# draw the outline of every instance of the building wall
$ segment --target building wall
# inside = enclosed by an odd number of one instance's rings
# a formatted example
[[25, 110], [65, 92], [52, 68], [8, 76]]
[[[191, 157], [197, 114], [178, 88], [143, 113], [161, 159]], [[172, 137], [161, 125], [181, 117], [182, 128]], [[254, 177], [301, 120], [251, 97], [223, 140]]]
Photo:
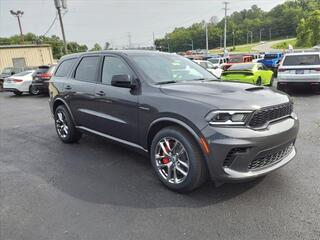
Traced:
[[0, 70], [1, 70], [6, 67], [12, 67], [13, 65], [13, 60], [11, 59], [18, 58], [24, 58], [25, 60], [26, 66], [30, 66], [30, 67], [42, 65], [51, 64], [54, 62], [52, 54], [52, 50], [50, 46], [23, 47], [21, 46], [22, 47], [10, 48], [0, 48]]

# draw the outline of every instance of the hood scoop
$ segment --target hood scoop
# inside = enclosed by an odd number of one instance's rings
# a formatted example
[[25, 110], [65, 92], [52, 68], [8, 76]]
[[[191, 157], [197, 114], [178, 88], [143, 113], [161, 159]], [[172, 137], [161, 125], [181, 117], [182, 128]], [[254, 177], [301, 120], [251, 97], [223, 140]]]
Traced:
[[253, 87], [251, 88], [245, 89], [246, 91], [251, 92], [262, 90], [266, 89], [263, 87]]

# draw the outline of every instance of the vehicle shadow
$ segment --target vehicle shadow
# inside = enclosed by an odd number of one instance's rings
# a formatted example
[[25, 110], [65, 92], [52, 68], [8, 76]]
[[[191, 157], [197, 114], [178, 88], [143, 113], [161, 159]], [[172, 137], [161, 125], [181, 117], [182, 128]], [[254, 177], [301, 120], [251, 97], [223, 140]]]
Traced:
[[[51, 185], [63, 192], [73, 197], [81, 200], [98, 204], [105, 204], [138, 208], [152, 208], [183, 207], [196, 208], [223, 202], [236, 197], [240, 195], [254, 187], [262, 181], [261, 179], [245, 183], [231, 184], [225, 184], [219, 187], [215, 187], [214, 183], [209, 181], [199, 189], [193, 192], [186, 194], [180, 194], [170, 191], [162, 185], [155, 174], [147, 157], [137, 153], [117, 144], [98, 138], [85, 135], [79, 144], [67, 145], [60, 143], [58, 139], [55, 151], [58, 153], [50, 160], [49, 169], [47, 165], [41, 166], [35, 166], [37, 174], [47, 174], [42, 176]], [[55, 174], [51, 177], [47, 175], [48, 171]]]
[[286, 93], [291, 96], [294, 97], [311, 97], [315, 96], [320, 95], [320, 90], [310, 89], [290, 89], [285, 92]]

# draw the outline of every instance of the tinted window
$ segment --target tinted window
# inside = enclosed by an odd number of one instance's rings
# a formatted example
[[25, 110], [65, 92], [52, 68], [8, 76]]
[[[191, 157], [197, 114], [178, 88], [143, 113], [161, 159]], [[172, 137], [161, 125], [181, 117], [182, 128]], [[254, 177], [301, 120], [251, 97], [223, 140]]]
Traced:
[[91, 56], [89, 57], [84, 57], [81, 61], [76, 70], [75, 75], [75, 79], [81, 81], [92, 82], [96, 82], [97, 75], [99, 67], [100, 57], [98, 56]]
[[318, 54], [314, 54], [316, 55], [300, 55], [290, 56], [286, 56], [284, 62], [283, 61], [283, 66], [289, 66], [306, 65], [320, 65], [320, 59]]
[[274, 59], [279, 57], [278, 54], [266, 54], [264, 58], [265, 59]]
[[107, 84], [111, 84], [112, 77], [115, 75], [132, 75], [132, 72], [128, 65], [121, 59], [116, 57], [105, 57], [104, 59], [102, 77], [102, 83]]
[[70, 59], [63, 61], [59, 66], [55, 74], [55, 76], [60, 77], [64, 77], [68, 74], [76, 60], [77, 59]]
[[48, 66], [41, 66], [37, 68], [36, 73], [37, 74], [39, 74], [46, 73], [50, 67]]
[[229, 69], [230, 70], [252, 70], [252, 69], [254, 66], [254, 64], [236, 64], [232, 65]]

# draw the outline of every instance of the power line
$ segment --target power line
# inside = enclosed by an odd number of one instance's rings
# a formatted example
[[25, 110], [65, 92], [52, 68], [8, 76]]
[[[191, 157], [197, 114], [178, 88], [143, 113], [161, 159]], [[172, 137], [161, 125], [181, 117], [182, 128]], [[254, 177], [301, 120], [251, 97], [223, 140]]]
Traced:
[[57, 20], [57, 15], [58, 17], [57, 12], [55, 16], [55, 17], [51, 24], [47, 30], [43, 35], [44, 36], [45, 36], [50, 32], [54, 25]]

